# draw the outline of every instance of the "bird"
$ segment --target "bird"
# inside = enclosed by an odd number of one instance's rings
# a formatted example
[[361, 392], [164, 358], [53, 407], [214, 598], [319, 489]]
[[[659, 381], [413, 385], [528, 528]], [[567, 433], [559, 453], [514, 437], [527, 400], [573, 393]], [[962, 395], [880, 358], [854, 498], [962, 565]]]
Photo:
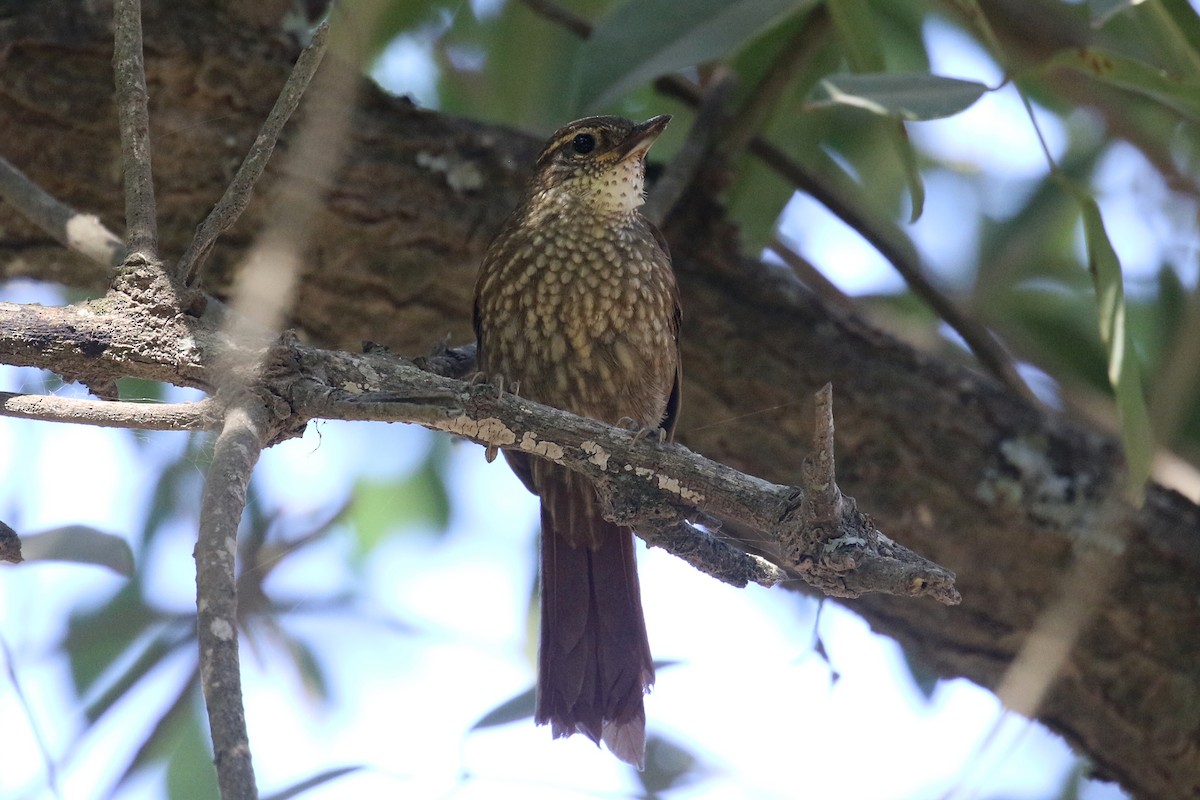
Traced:
[[[476, 282], [473, 315], [480, 375], [524, 398], [608, 423], [673, 437], [681, 401], [680, 298], [668, 248], [662, 234], [639, 210], [644, 203], [646, 154], [671, 119], [661, 114], [639, 124], [617, 116], [595, 116], [574, 121], [554, 132], [541, 151], [521, 201], [485, 253]], [[540, 497], [540, 628], [535, 723], [551, 725], [553, 738], [582, 733], [626, 763], [645, 768], [645, 696], [655, 677], [643, 614], [632, 529], [607, 521], [593, 484], [578, 474], [522, 451], [503, 450], [510, 467], [529, 490]]]

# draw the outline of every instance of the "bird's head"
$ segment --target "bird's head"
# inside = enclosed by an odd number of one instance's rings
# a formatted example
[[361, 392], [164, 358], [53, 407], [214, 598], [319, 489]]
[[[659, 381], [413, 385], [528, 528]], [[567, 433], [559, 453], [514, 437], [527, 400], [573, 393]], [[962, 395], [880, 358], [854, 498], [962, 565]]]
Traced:
[[562, 203], [581, 204], [600, 214], [626, 214], [644, 204], [645, 155], [671, 119], [670, 115], [659, 115], [639, 124], [623, 118], [612, 116], [589, 117], [572, 122], [556, 131], [544, 147], [537, 161], [534, 188], [535, 200], [555, 205]]

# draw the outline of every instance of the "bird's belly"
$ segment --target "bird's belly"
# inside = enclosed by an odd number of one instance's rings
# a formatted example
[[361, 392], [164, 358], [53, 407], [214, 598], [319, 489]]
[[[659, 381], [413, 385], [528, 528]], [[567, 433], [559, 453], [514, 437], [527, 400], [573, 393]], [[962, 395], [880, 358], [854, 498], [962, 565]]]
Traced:
[[520, 396], [613, 424], [627, 416], [647, 428], [661, 423], [675, 375], [675, 346], [670, 318], [644, 306], [602, 307], [581, 303], [533, 304], [526, 314], [512, 315], [488, 342], [488, 371], [502, 375], [507, 383], [520, 382]]

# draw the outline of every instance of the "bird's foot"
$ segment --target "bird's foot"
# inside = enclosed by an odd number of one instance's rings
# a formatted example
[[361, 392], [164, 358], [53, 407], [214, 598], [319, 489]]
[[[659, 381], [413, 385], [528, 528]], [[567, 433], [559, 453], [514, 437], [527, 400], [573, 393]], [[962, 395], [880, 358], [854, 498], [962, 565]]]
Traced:
[[654, 435], [660, 445], [665, 443], [667, 439], [667, 431], [663, 428], [656, 426], [651, 427], [642, 425], [631, 417], [625, 416], [618, 420], [617, 425], [634, 433], [634, 441], [636, 442]]
[[[506, 379], [502, 374], [490, 375], [480, 371], [472, 374], [468, 379], [468, 383], [490, 383], [496, 391], [495, 399], [499, 400], [506, 392]], [[498, 453], [499, 448], [495, 445], [485, 445], [485, 459], [489, 463], [494, 461]], [[512, 381], [507, 387], [509, 393], [519, 398], [520, 381]]]

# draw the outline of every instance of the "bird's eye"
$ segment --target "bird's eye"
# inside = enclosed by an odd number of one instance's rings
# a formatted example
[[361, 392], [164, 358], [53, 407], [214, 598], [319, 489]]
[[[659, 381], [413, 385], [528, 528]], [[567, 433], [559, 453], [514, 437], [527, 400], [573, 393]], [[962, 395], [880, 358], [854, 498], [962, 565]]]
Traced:
[[596, 143], [595, 138], [592, 134], [586, 133], [582, 133], [575, 136], [572, 142], [572, 146], [574, 151], [579, 154], [587, 154], [594, 150]]

